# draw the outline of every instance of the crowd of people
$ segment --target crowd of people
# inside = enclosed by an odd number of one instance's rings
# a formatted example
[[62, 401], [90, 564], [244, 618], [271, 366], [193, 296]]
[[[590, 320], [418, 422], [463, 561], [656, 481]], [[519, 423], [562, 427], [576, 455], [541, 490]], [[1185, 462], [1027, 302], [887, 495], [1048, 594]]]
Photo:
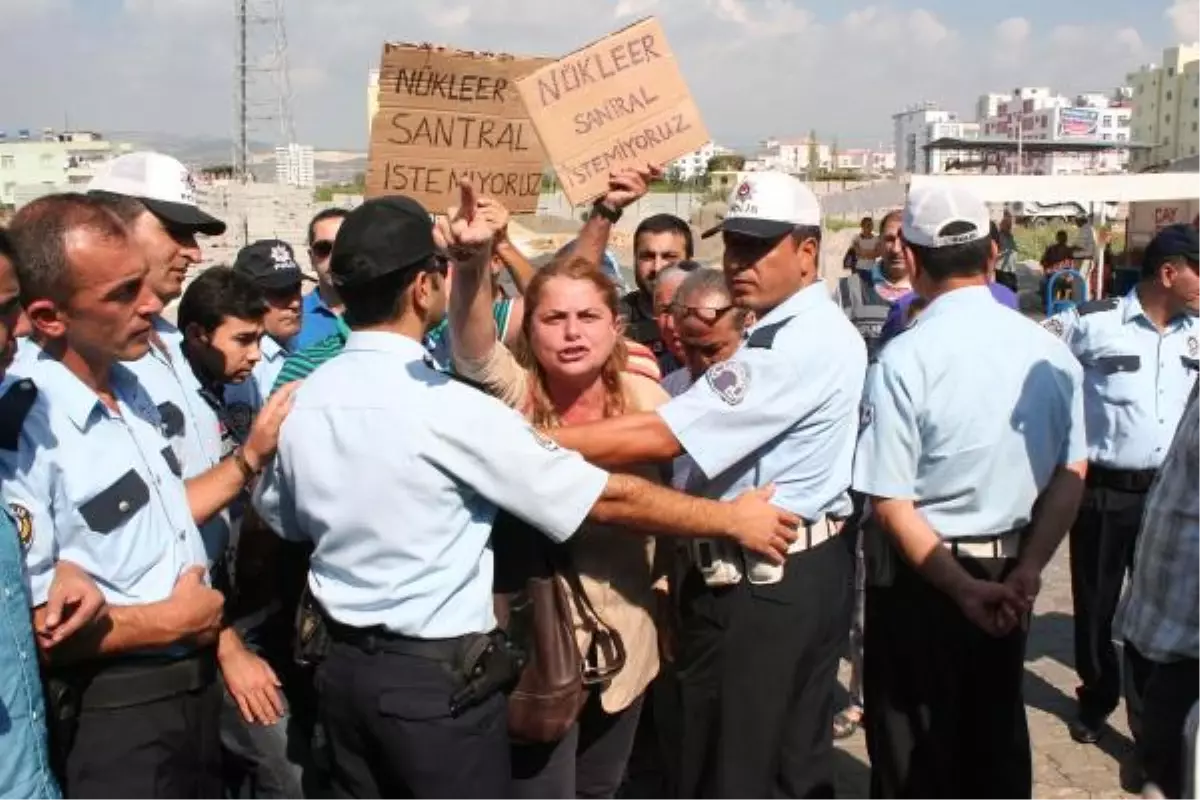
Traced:
[[[204, 267], [198, 238], [226, 227], [198, 206], [186, 167], [164, 154], [131, 152], [105, 164], [84, 193], [48, 195], [23, 207], [0, 235], [0, 497], [0, 712], [0, 796], [94, 797], [823, 797], [836, 793], [834, 739], [865, 728], [874, 797], [1030, 797], [1034, 774], [1022, 687], [1024, 652], [1043, 570], [1069, 532], [1080, 704], [1070, 734], [1084, 745], [1097, 742], [1123, 691], [1148, 788], [1183, 796], [1184, 722], [1198, 695], [1197, 231], [1193, 225], [1164, 228], [1146, 250], [1140, 282], [1130, 295], [1091, 302], [1035, 324], [995, 270], [1006, 232], [980, 200], [953, 183], [927, 183], [859, 238], [833, 291], [821, 277], [822, 212], [816, 196], [792, 175], [748, 173], [710, 235], [724, 240], [720, 268], [696, 263], [692, 227], [670, 214], [641, 219], [633, 236], [635, 290], [622, 293], [607, 246], [612, 229], [660, 173], [653, 165], [614, 172], [575, 240], [538, 269], [508, 240], [508, 209], [463, 185], [459, 206], [429, 210], [407, 196], [385, 196], [315, 215], [306, 234], [314, 287], [288, 241], [254, 241], [231, 264]], [[853, 663], [849, 706], [837, 707], [839, 660]]]

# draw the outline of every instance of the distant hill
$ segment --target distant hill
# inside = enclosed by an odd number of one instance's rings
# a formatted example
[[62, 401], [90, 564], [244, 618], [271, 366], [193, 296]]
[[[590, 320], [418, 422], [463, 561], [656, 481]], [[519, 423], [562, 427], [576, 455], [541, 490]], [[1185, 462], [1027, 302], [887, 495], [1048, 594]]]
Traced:
[[[106, 137], [115, 143], [132, 145], [134, 149], [159, 151], [170, 155], [195, 168], [230, 164], [233, 159], [233, 141], [227, 137], [175, 134], [139, 131], [106, 131]], [[344, 182], [350, 181], [357, 173], [366, 171], [366, 154], [347, 153], [343, 151], [329, 151], [330, 159], [323, 160], [319, 148], [315, 154], [315, 171], [317, 184]], [[273, 155], [274, 144], [251, 139], [251, 171], [259, 181], [270, 181], [274, 179], [275, 168]]]

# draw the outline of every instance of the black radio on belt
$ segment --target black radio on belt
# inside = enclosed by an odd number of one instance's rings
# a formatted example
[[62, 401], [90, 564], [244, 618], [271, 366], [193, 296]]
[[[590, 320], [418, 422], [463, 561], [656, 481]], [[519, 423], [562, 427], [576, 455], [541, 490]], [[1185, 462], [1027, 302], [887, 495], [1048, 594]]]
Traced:
[[460, 676], [466, 684], [449, 699], [451, 716], [456, 717], [498, 693], [507, 693], [514, 688], [527, 661], [527, 654], [510, 640], [502, 628], [487, 634], [473, 634], [465, 637], [459, 668]]

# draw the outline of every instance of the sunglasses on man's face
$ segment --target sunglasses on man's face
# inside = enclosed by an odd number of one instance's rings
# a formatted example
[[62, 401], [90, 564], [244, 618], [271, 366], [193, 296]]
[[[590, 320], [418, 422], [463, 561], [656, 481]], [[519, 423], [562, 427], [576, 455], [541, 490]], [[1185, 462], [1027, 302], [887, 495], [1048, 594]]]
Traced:
[[672, 304], [669, 309], [681, 322], [689, 317], [694, 317], [707, 325], [713, 325], [735, 306], [729, 305], [716, 308], [687, 306]]
[[327, 240], [316, 240], [310, 246], [312, 253], [317, 259], [322, 260], [329, 258], [332, 252], [334, 242]]

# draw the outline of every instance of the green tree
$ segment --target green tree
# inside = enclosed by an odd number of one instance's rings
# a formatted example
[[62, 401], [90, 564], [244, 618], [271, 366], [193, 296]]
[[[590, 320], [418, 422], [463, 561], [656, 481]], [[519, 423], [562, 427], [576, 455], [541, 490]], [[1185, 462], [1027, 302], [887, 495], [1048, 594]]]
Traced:
[[746, 161], [745, 157], [737, 154], [719, 154], [710, 158], [707, 164], [707, 172], [716, 172], [739, 171], [743, 169]]

